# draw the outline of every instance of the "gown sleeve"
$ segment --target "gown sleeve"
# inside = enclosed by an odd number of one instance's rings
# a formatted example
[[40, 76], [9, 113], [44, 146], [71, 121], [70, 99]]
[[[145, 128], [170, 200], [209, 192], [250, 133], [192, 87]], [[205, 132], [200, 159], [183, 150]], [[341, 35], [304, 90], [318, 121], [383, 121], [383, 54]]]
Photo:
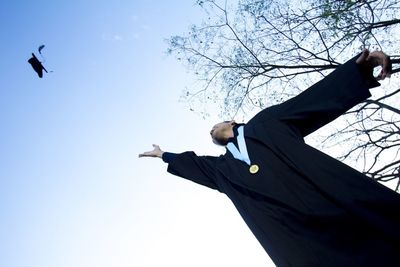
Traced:
[[366, 70], [356, 63], [358, 55], [336, 69], [326, 77], [298, 95], [288, 100], [283, 103], [266, 109], [262, 111], [253, 118], [256, 121], [264, 120], [268, 117], [272, 117], [297, 129], [303, 137], [313, 132], [332, 121], [354, 106], [360, 103], [371, 96], [369, 89], [380, 85], [375, 79], [372, 74], [372, 70]]
[[170, 152], [164, 152], [162, 155], [162, 160], [166, 163], [170, 163], [178, 154]]
[[194, 182], [210, 188], [220, 191], [215, 180], [216, 175], [216, 167], [217, 157], [207, 156], [198, 156], [192, 151], [182, 153], [178, 154], [168, 152], [164, 152], [163, 160], [168, 163], [168, 172], [174, 175], [190, 180]]

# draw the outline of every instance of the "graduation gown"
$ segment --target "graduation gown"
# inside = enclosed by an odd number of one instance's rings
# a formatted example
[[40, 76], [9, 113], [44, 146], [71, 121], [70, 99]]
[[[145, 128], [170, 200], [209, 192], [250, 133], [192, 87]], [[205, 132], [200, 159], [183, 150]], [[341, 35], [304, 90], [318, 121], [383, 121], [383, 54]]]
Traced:
[[178, 154], [168, 162], [168, 172], [224, 193], [229, 197], [255, 236], [276, 265], [280, 267], [341, 266], [400, 266], [400, 195], [339, 161], [306, 144], [302, 138], [333, 120], [355, 105], [370, 97], [369, 89], [374, 83], [366, 77], [358, 64], [355, 57], [297, 96], [281, 104], [264, 109], [244, 125], [244, 134], [250, 160], [261, 168], [256, 174], [251, 174], [246, 163], [236, 159], [229, 151], [219, 157], [199, 156], [190, 151]]

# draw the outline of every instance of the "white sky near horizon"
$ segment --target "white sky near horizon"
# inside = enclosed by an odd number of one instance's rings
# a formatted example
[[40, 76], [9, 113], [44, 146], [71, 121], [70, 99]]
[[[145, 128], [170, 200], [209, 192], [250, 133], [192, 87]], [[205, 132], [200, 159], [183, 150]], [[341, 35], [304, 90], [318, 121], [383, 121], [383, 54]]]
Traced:
[[[217, 192], [166, 173], [167, 165], [156, 159], [137, 159], [138, 154], [152, 148], [151, 143], [159, 143], [164, 150], [175, 151], [193, 150], [200, 154], [218, 155], [224, 152], [211, 143], [208, 132], [218, 118], [202, 119], [178, 101], [182, 90], [195, 81], [180, 63], [165, 54], [167, 47], [165, 38], [186, 32], [190, 24], [200, 21], [203, 13], [192, 1], [69, 1], [40, 1], [6, 0], [0, 2], [0, 19], [2, 60], [0, 82], [0, 267], [79, 267], [226, 266], [273, 266], [267, 255], [247, 227], [227, 197]], [[39, 79], [26, 61], [40, 44], [46, 44], [42, 54], [46, 57], [45, 67], [52, 72]]]

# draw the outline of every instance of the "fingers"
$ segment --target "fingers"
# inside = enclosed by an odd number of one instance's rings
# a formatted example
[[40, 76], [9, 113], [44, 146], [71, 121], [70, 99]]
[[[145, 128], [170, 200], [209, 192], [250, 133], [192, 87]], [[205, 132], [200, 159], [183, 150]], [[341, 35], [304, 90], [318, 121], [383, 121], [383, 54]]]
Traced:
[[383, 59], [383, 61], [381, 73], [382, 75], [381, 74], [382, 79], [389, 78], [390, 78], [392, 67], [391, 61], [389, 57], [386, 54]]
[[[392, 69], [392, 64], [390, 58], [384, 53], [380, 51], [375, 51], [377, 52], [373, 52], [373, 58], [369, 61], [373, 62], [372, 65], [373, 63], [372, 67], [381, 66], [382, 68], [381, 72], [380, 73], [377, 77], [378, 80], [382, 80], [390, 77]], [[372, 52], [370, 56], [371, 57], [372, 56]]]
[[153, 151], [148, 151], [150, 152], [146, 152], [139, 154], [139, 158], [144, 157], [156, 157], [156, 153], [155, 155]]
[[158, 151], [160, 151], [160, 147], [158, 145], [154, 144], [152, 144], [153, 148], [153, 150], [151, 151], [144, 152], [138, 155], [139, 158], [144, 157], [157, 157]]
[[389, 78], [392, 70], [392, 65], [390, 59], [385, 53], [381, 51], [377, 51], [369, 52], [368, 49], [364, 49], [361, 55], [357, 58], [356, 63], [359, 64], [363, 65], [364, 67], [368, 69], [372, 69], [378, 66], [379, 66], [383, 67], [380, 73], [376, 78], [378, 80], [382, 80], [386, 78]]
[[364, 49], [362, 53], [358, 59], [356, 61], [357, 64], [362, 64], [367, 61], [368, 56], [369, 58], [369, 54], [370, 54], [368, 49]]

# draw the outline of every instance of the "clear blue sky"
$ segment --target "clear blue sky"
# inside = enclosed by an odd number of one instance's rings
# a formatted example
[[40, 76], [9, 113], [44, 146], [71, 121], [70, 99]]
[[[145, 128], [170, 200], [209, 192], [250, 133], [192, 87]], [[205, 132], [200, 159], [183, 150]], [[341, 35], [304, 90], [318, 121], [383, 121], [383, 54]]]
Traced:
[[[184, 87], [193, 84], [194, 80], [178, 62], [165, 54], [166, 48], [165, 38], [185, 32], [192, 22], [198, 22], [202, 16], [201, 10], [191, 1], [38, 1], [6, 0], [0, 2], [0, 22], [2, 63], [0, 69], [0, 267], [72, 267], [223, 266], [273, 266], [228, 199], [223, 195], [166, 173], [166, 165], [157, 159], [137, 159], [138, 154], [151, 148], [151, 143], [159, 143], [163, 149], [173, 151], [195, 150], [199, 154], [217, 154], [224, 153], [209, 141], [208, 131], [218, 118], [203, 120], [178, 101]], [[26, 61], [41, 43], [46, 45], [43, 51], [46, 69], [54, 71], [39, 79]]]

